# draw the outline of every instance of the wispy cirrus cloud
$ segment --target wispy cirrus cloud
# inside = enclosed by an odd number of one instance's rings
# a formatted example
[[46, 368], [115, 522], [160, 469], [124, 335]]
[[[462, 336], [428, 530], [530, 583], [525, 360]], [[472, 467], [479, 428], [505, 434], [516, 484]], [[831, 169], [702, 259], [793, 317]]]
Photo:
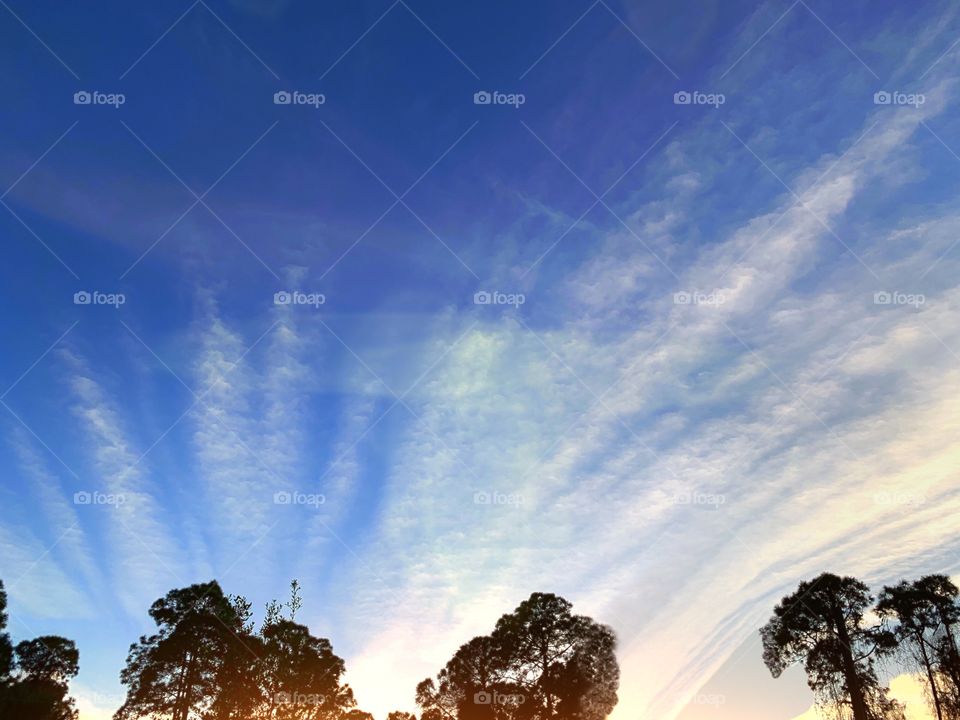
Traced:
[[[171, 581], [176, 583], [183, 574], [178, 544], [165, 515], [158, 488], [144, 460], [146, 448], [141, 449], [127, 428], [122, 411], [89, 364], [74, 351], [60, 350], [58, 354], [66, 369], [72, 412], [78, 423], [78, 433], [83, 436], [91, 471], [90, 486], [82, 489], [91, 499], [86, 502], [85, 511], [98, 513], [98, 522], [105, 530], [105, 543], [111, 548], [109, 570], [113, 588], [125, 610], [132, 616], [137, 616]], [[95, 501], [95, 497], [103, 497], [103, 502]]]

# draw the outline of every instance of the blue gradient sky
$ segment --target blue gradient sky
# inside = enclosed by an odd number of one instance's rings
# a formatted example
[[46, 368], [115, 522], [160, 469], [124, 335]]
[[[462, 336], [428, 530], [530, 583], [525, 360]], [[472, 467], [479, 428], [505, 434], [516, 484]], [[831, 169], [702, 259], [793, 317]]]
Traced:
[[[798, 672], [774, 682], [763, 669], [755, 632], [781, 594], [823, 569], [856, 574], [873, 584], [954, 567], [960, 334], [960, 124], [957, 109], [958, 6], [948, 2], [631, 2], [233, 1], [82, 5], [4, 0], [0, 9], [0, 194], [0, 338], [0, 573], [9, 589], [14, 637], [60, 632], [79, 641], [83, 666], [75, 687], [85, 719], [103, 717], [119, 703], [118, 675], [129, 643], [148, 630], [147, 606], [171, 587], [213, 578], [261, 606], [297, 576], [304, 586], [305, 618], [345, 659], [361, 707], [377, 713], [412, 707], [414, 685], [533, 590], [557, 591], [620, 633], [623, 682], [615, 718], [793, 718], [811, 701]], [[273, 295], [284, 290], [323, 294], [323, 305], [277, 305]], [[475, 92], [523, 93], [523, 106], [476, 105]], [[123, 106], [76, 105], [77, 91], [124, 94]], [[274, 92], [323, 93], [322, 106], [274, 104]], [[124, 294], [124, 305], [76, 305], [79, 291]], [[524, 295], [521, 305], [476, 305], [479, 290]], [[720, 107], [674, 103], [683, 91], [723, 95]], [[922, 93], [922, 104], [877, 104], [877, 92]], [[83, 492], [123, 496], [122, 505], [77, 503]], [[277, 492], [323, 497], [324, 503], [277, 504]]]

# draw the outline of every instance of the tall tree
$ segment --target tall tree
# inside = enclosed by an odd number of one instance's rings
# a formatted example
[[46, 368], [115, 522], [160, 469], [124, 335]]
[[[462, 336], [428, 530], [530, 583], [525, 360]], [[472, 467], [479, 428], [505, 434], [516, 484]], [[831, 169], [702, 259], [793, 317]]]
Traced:
[[956, 633], [960, 617], [960, 606], [958, 606], [958, 589], [947, 576], [936, 574], [922, 577], [914, 583], [916, 589], [928, 605], [929, 610], [937, 617], [943, 627], [936, 644], [936, 656], [938, 664], [944, 678], [948, 680], [948, 692], [944, 700], [944, 705], [949, 705], [953, 716], [960, 717], [960, 652], [958, 648]]
[[261, 632], [263, 653], [261, 663], [266, 712], [260, 716], [281, 720], [336, 720], [354, 707], [353, 693], [340, 682], [345, 669], [344, 661], [333, 653], [329, 640], [311, 635], [307, 627], [286, 619], [282, 619], [265, 626]]
[[900, 645], [926, 677], [933, 708], [939, 719], [960, 717], [960, 670], [953, 628], [960, 619], [960, 608], [958, 604], [958, 589], [945, 575], [928, 575], [912, 582], [902, 581], [894, 586], [884, 588], [878, 599], [877, 612], [882, 618], [897, 622], [895, 632]]
[[69, 695], [68, 682], [77, 674], [79, 667], [79, 654], [74, 642], [58, 636], [44, 636], [18, 643], [15, 649], [16, 678], [8, 691], [4, 717], [15, 717], [21, 720], [72, 720], [78, 716], [73, 699]]
[[12, 669], [13, 657], [13, 647], [9, 635], [6, 631], [6, 627], [8, 619], [6, 611], [7, 603], [7, 597], [2, 580], [0, 580], [0, 691], [9, 678]]
[[392, 711], [388, 713], [386, 720], [417, 720], [415, 714], [405, 711]]
[[804, 664], [810, 688], [817, 694], [820, 705], [833, 704], [839, 713], [848, 707], [854, 720], [873, 720], [896, 716], [897, 708], [886, 696], [886, 691], [880, 687], [874, 667], [876, 656], [892, 648], [893, 640], [887, 632], [866, 626], [863, 618], [873, 600], [866, 585], [857, 579], [825, 573], [810, 581], [802, 582], [794, 593], [786, 597], [775, 607], [773, 616], [761, 630], [764, 661], [773, 676], [778, 677], [787, 666], [800, 662]]
[[255, 712], [263, 705], [264, 699], [262, 657], [264, 652], [262, 639], [253, 633], [252, 605], [245, 597], [231, 594], [229, 601], [234, 611], [238, 627], [224, 638], [223, 654], [218, 665], [213, 685], [215, 690], [204, 720], [250, 720], [256, 717]]
[[114, 720], [133, 720], [145, 717], [184, 720], [367, 720], [357, 714], [351, 689], [341, 681], [346, 668], [342, 659], [334, 654], [329, 640], [313, 636], [306, 627], [292, 620], [301, 605], [298, 582], [291, 583], [291, 601], [285, 605], [275, 602], [268, 603], [264, 624], [255, 632], [250, 603], [241, 596], [225, 596], [219, 585], [214, 581], [171, 591], [153, 604], [150, 611], [159, 631], [133, 645], [120, 679], [127, 685], [127, 700], [116, 714]]
[[937, 677], [939, 673], [936, 667], [934, 638], [941, 629], [941, 624], [935, 612], [914, 583], [903, 581], [896, 585], [884, 587], [878, 598], [876, 609], [879, 616], [885, 620], [897, 622], [894, 632], [900, 648], [906, 651], [907, 655], [923, 672], [927, 680], [932, 705], [938, 720], [944, 720], [944, 710], [940, 683]]
[[74, 720], [77, 716], [73, 698], [69, 696], [69, 680], [77, 674], [79, 665], [79, 654], [74, 642], [58, 636], [44, 636], [20, 642], [14, 648], [9, 636], [5, 631], [7, 620], [6, 608], [7, 596], [0, 580], [0, 718], [16, 718], [20, 720]]
[[491, 635], [475, 638], [461, 647], [436, 678], [423, 681], [417, 687], [417, 702], [423, 711], [422, 720], [551, 720], [558, 718], [577, 720], [601, 720], [611, 712], [617, 701], [619, 670], [615, 656], [616, 639], [611, 629], [586, 617], [572, 614], [570, 602], [554, 594], [534, 593], [512, 612], [500, 617]]
[[215, 580], [171, 591], [152, 605], [149, 612], [159, 629], [154, 635], [141, 637], [130, 649], [126, 666], [121, 673], [121, 680], [127, 687], [127, 698], [115, 715], [115, 720], [132, 720], [146, 716], [167, 717], [171, 720], [193, 720], [210, 708], [216, 696], [217, 682], [224, 659], [232, 655], [234, 643], [244, 632], [244, 621]]

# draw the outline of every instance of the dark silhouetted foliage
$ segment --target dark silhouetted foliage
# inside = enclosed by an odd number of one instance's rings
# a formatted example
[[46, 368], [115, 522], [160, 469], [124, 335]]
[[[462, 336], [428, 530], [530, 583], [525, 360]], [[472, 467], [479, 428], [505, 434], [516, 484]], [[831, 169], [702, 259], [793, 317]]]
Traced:
[[311, 635], [307, 627], [292, 620], [301, 603], [298, 582], [291, 583], [291, 600], [285, 604], [270, 602], [260, 631], [254, 630], [250, 603], [241, 596], [226, 596], [215, 581], [172, 591], [152, 605], [149, 613], [158, 626], [158, 632], [133, 644], [120, 680], [128, 687], [126, 700], [114, 720], [132, 720], [146, 716], [179, 720], [367, 720], [368, 715], [356, 710], [352, 690], [341, 682], [345, 668], [343, 660], [334, 654], [329, 640]]
[[9, 636], [5, 631], [7, 621], [6, 608], [7, 600], [3, 585], [0, 580], [0, 718], [16, 718], [20, 720], [73, 720], [78, 716], [73, 700], [69, 695], [69, 680], [77, 675], [79, 667], [79, 654], [74, 642], [58, 636], [43, 636], [30, 640], [22, 641], [13, 647]]
[[960, 717], [957, 652], [952, 630], [960, 618], [960, 609], [957, 605], [958, 589], [945, 575], [929, 575], [912, 582], [902, 581], [896, 585], [884, 587], [878, 598], [877, 611], [880, 617], [892, 624], [901, 655], [910, 669], [921, 672], [926, 679], [931, 708], [939, 720], [955, 720]]
[[435, 679], [425, 679], [416, 688], [416, 701], [422, 712], [421, 720], [569, 720], [601, 720], [611, 712], [617, 701], [619, 670], [615, 655], [616, 640], [613, 631], [587, 617], [572, 614], [570, 602], [552, 594], [534, 593], [511, 613], [501, 616], [490, 636], [475, 637], [459, 649]]
[[803, 663], [809, 683], [821, 706], [831, 707], [840, 717], [850, 716], [855, 720], [892, 720], [902, 717], [902, 709], [887, 697], [887, 692], [879, 683], [875, 667], [876, 659], [894, 648], [895, 638], [882, 628], [868, 626], [863, 619], [874, 602], [867, 586], [857, 579], [825, 573], [810, 581], [802, 582], [794, 593], [782, 599], [768, 623], [761, 630], [764, 661], [773, 676], [778, 677], [786, 667], [795, 663]]

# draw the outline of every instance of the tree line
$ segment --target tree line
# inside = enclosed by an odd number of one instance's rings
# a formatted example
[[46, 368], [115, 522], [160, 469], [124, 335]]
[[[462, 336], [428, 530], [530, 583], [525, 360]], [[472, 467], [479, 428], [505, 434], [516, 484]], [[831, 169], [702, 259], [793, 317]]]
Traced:
[[[268, 603], [261, 623], [254, 623], [251, 603], [242, 596], [225, 594], [216, 580], [171, 590], [148, 608], [156, 629], [131, 645], [120, 679], [127, 693], [113, 720], [372, 720], [372, 715], [357, 708], [353, 692], [344, 679], [346, 666], [327, 639], [316, 636], [296, 619], [303, 603], [298, 582], [292, 581], [288, 601]], [[880, 676], [906, 671], [922, 678], [931, 711], [938, 720], [960, 720], [960, 652], [956, 638], [960, 624], [960, 592], [946, 575], [930, 575], [884, 587], [875, 597], [861, 580], [826, 573], [803, 583], [777, 604], [768, 623], [760, 630], [764, 662], [775, 678], [792, 664], [802, 664], [819, 708], [839, 720], [903, 720], [905, 708], [891, 697]], [[479, 636], [462, 645], [435, 677], [422, 680], [413, 691], [421, 720], [603, 720], [616, 705], [619, 677], [614, 631], [586, 616], [574, 614], [570, 602], [552, 593], [534, 593], [511, 612], [500, 617], [490, 634]], [[73, 641], [55, 635], [13, 643], [7, 631], [7, 598], [0, 580], [0, 717], [27, 720], [76, 720], [77, 712], [67, 684], [78, 673], [79, 653]], [[391, 712], [386, 720], [418, 720], [412, 713]]]
[[[251, 603], [242, 596], [225, 594], [216, 580], [174, 589], [153, 603], [148, 612], [157, 629], [131, 645], [120, 679], [127, 693], [113, 720], [373, 720], [372, 715], [357, 708], [352, 689], [344, 682], [345, 664], [334, 652], [329, 640], [314, 635], [295, 618], [302, 605], [299, 582], [293, 580], [287, 602], [268, 602], [261, 624], [254, 623]], [[534, 593], [512, 612], [501, 616], [491, 634], [465, 642], [436, 677], [418, 683], [414, 697], [424, 720], [603, 720], [616, 705], [619, 674], [613, 630], [573, 611], [571, 603], [550, 593]], [[27, 720], [76, 720], [78, 714], [67, 684], [78, 672], [79, 655], [73, 641], [51, 636], [12, 645], [6, 629], [6, 596], [0, 581], [0, 717]], [[411, 712], [391, 712], [386, 720], [417, 720]]]
[[855, 578], [826, 573], [800, 584], [796, 591], [780, 600], [767, 624], [761, 630], [764, 663], [776, 678], [790, 665], [802, 664], [821, 711], [843, 720], [904, 720], [904, 706], [890, 697], [878, 676], [882, 670], [914, 673], [923, 679], [930, 710], [938, 720], [960, 720], [960, 654], [957, 643], [960, 612], [958, 589], [946, 575], [934, 574], [884, 587], [875, 598], [866, 584]]

